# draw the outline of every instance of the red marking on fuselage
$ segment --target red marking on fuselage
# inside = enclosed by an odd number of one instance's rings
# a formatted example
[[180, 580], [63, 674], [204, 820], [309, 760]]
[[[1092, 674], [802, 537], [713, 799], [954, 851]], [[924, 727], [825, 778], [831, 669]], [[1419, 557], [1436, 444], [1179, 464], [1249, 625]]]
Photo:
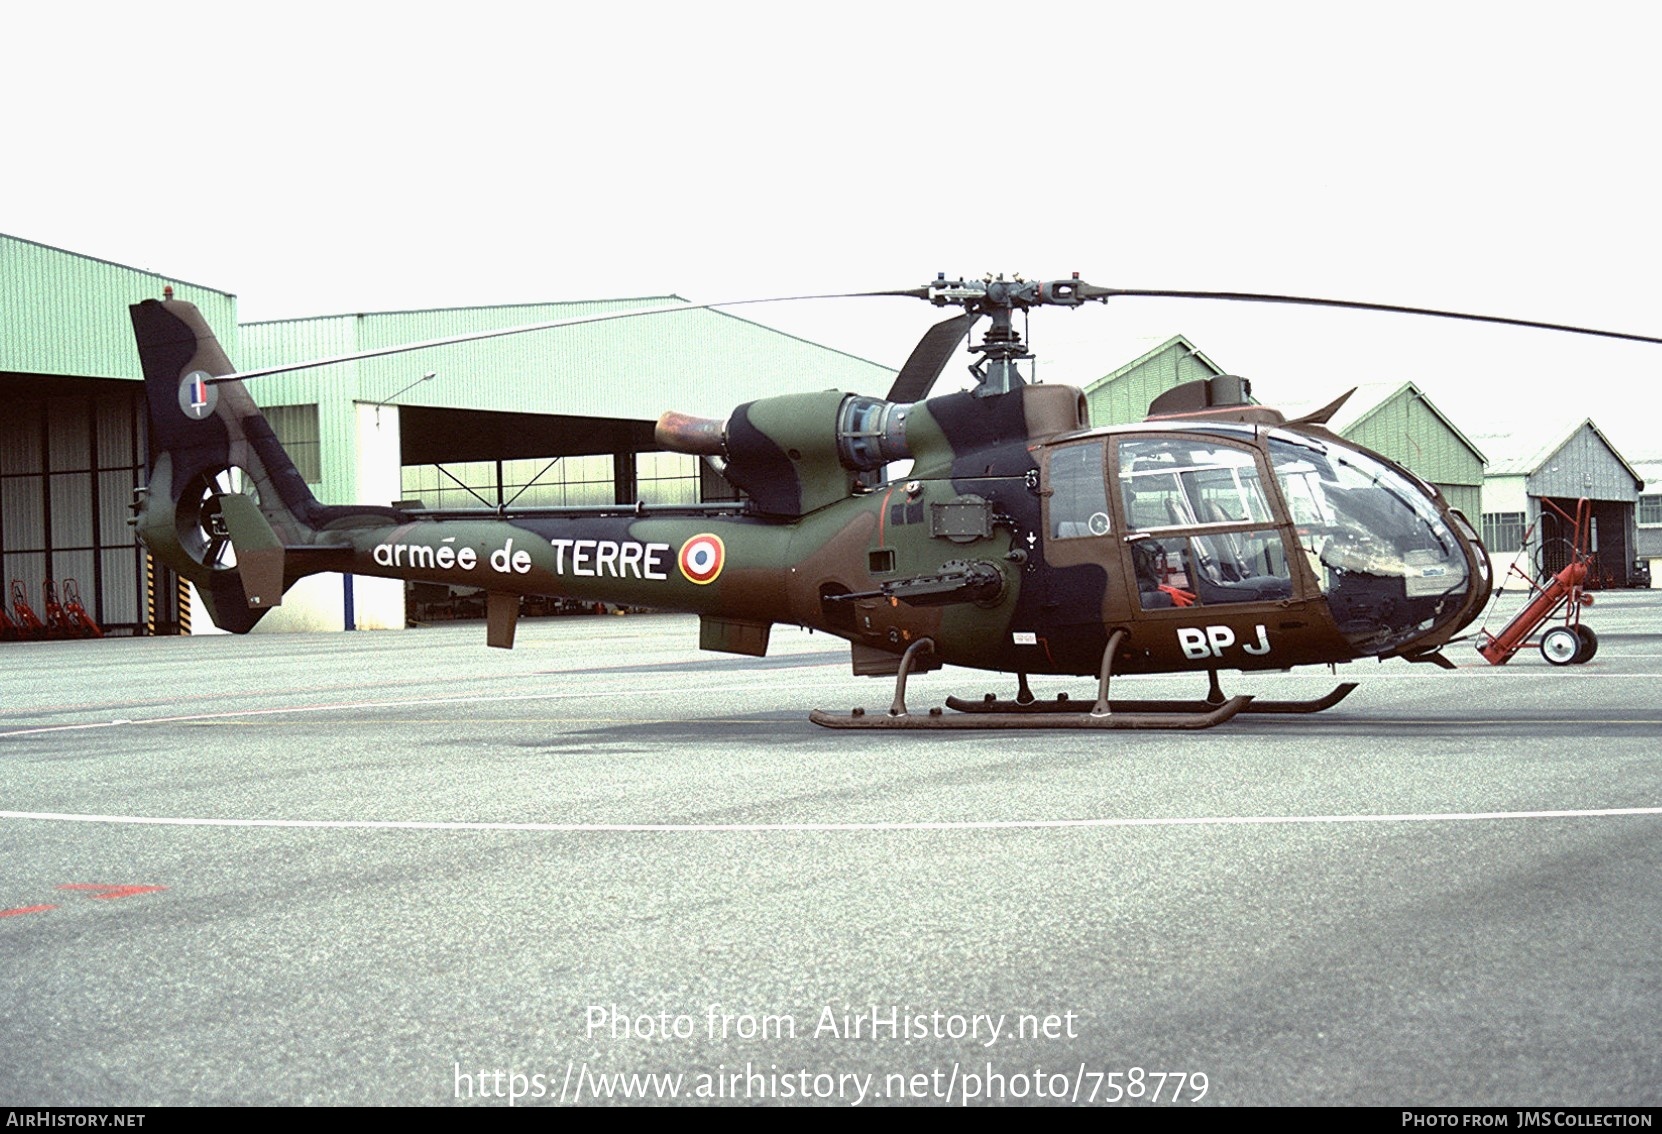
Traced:
[[48, 911], [59, 908], [55, 905], [47, 904], [0, 910], [0, 917], [8, 917]]
[[122, 898], [139, 894], [163, 891], [167, 887], [155, 885], [126, 885], [87, 883], [70, 883], [57, 886], [58, 890], [90, 891], [93, 898], [102, 900]]
[[1038, 639], [1039, 644], [1043, 647], [1047, 661], [1053, 668], [1055, 664], [1048, 641], [1046, 637], [1040, 636]]

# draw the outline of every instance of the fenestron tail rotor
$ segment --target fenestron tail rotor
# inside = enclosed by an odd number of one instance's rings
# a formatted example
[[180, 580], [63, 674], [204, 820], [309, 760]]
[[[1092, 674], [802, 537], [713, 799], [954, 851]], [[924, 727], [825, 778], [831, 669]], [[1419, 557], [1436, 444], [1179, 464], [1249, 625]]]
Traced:
[[245, 495], [257, 506], [259, 494], [252, 475], [239, 466], [227, 466], [198, 474], [181, 494], [176, 514], [176, 522], [181, 546], [195, 561], [212, 570], [229, 570], [237, 567], [237, 558], [223, 513], [222, 497], [231, 494]]

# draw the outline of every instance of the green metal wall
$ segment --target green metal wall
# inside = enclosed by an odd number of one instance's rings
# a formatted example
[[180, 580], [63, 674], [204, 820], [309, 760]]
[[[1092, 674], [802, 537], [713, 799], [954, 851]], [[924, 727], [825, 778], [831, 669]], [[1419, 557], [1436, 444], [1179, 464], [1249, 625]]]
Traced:
[[[107, 631], [140, 633], [146, 626], [144, 557], [127, 522], [133, 487], [144, 479], [146, 457], [141, 372], [127, 308], [137, 300], [161, 297], [165, 285], [203, 309], [233, 351], [236, 343], [235, 297], [158, 275], [0, 234], [0, 584], [22, 583], [26, 600], [40, 615], [47, 580], [63, 597], [72, 585], [94, 620]], [[163, 625], [174, 621], [172, 575], [160, 571], [156, 620]]]
[[1482, 515], [1481, 496], [1481, 486], [1448, 484], [1433, 481], [1452, 506], [1462, 512], [1474, 526], [1479, 523]]
[[[408, 405], [650, 421], [666, 409], [723, 418], [739, 403], [774, 394], [834, 388], [881, 394], [894, 379], [890, 369], [724, 313], [694, 309], [501, 338], [349, 363], [259, 380], [252, 393], [263, 405], [318, 405], [323, 482], [318, 495], [327, 502], [348, 502], [353, 496], [357, 422], [353, 403]], [[241, 330], [240, 368], [247, 369], [605, 311], [682, 304], [676, 296], [348, 315], [247, 324]], [[429, 370], [436, 379], [411, 386]]]
[[[1418, 390], [1410, 384], [1397, 391], [1394, 395], [1340, 430], [1343, 436], [1386, 455], [1442, 489], [1452, 502], [1469, 516], [1478, 516], [1484, 466], [1481, 456], [1428, 405]], [[1461, 500], [1468, 501], [1474, 510], [1468, 510]]]
[[161, 298], [163, 286], [173, 285], [176, 297], [197, 303], [234, 359], [237, 344], [236, 297], [159, 275], [0, 234], [0, 372], [112, 378], [137, 378], [140, 373], [127, 307], [145, 298]]
[[1157, 396], [1184, 382], [1216, 376], [1223, 372], [1181, 336], [1177, 336], [1087, 387], [1085, 392], [1092, 425], [1124, 424], [1142, 421], [1146, 417], [1148, 404]]

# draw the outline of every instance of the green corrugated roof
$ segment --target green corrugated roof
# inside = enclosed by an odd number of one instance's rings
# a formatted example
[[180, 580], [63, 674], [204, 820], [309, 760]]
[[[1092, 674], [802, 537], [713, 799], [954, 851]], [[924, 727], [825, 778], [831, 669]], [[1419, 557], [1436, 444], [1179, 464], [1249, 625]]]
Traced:
[[1221, 375], [1225, 371], [1180, 333], [1161, 341], [1141, 339], [1129, 348], [1141, 351], [1136, 357], [1084, 388], [1092, 425], [1124, 424], [1144, 420], [1149, 404], [1155, 397], [1188, 380]]
[[1585, 429], [1606, 449], [1620, 467], [1636, 481], [1644, 480], [1590, 417], [1567, 429], [1543, 424], [1535, 429], [1515, 431], [1504, 435], [1486, 436], [1485, 441], [1496, 455], [1487, 467], [1487, 476], [1532, 476]]
[[[434, 348], [260, 380], [254, 395], [267, 404], [316, 402], [332, 398], [375, 403], [391, 397], [430, 370], [439, 377], [406, 390], [393, 400], [398, 404], [632, 419], [651, 418], [668, 409], [723, 418], [736, 404], [775, 394], [835, 388], [882, 394], [895, 375], [891, 369], [722, 312], [692, 309]], [[239, 368], [252, 368], [603, 311], [686, 304], [677, 296], [635, 298], [340, 315], [249, 324], [242, 329]]]
[[171, 285], [177, 297], [196, 303], [220, 333], [222, 343], [233, 355], [237, 345], [236, 296], [153, 273], [0, 233], [0, 371], [89, 377], [138, 378], [140, 373], [127, 307], [145, 298], [161, 298], [163, 287]]
[[[1422, 406], [1456, 439], [1470, 452], [1480, 467], [1487, 459], [1482, 450], [1412, 381], [1398, 382], [1366, 382], [1357, 384], [1355, 391], [1329, 421], [1329, 427], [1341, 435], [1355, 438], [1359, 429], [1372, 418], [1397, 401], [1417, 403]], [[1306, 407], [1285, 409], [1289, 419], [1317, 409], [1321, 405], [1313, 404]]]

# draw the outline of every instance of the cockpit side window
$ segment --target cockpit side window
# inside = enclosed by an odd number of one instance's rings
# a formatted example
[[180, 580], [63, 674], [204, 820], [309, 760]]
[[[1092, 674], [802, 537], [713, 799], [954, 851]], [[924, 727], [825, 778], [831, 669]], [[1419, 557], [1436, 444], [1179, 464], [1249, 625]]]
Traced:
[[1261, 480], [1253, 451], [1192, 437], [1127, 437], [1118, 442], [1118, 478], [1142, 609], [1285, 600], [1292, 596], [1294, 588], [1283, 539]]
[[1274, 523], [1252, 452], [1193, 438], [1125, 438], [1119, 444], [1119, 478], [1128, 526], [1132, 531], [1214, 524]]
[[1049, 531], [1053, 538], [1064, 539], [1106, 536], [1111, 530], [1108, 509], [1105, 475], [1105, 441], [1092, 440], [1052, 450], [1049, 461]]

